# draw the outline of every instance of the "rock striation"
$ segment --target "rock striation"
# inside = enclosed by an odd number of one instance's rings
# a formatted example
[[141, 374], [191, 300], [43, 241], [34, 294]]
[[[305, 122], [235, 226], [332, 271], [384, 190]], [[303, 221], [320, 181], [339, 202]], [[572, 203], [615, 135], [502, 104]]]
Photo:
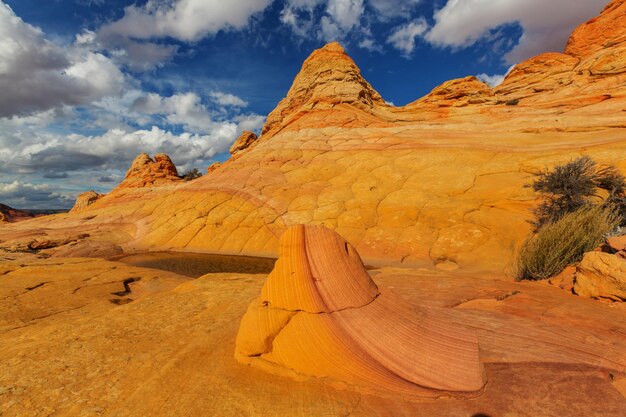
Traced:
[[123, 181], [118, 188], [139, 188], [153, 186], [170, 185], [170, 184], [182, 181], [175, 166], [168, 155], [161, 153], [156, 154], [153, 160], [147, 153], [140, 153], [133, 161]]
[[441, 396], [443, 391], [472, 393], [481, 390], [487, 381], [480, 361], [477, 336], [470, 330], [441, 318], [427, 310], [407, 305], [387, 290], [378, 288], [365, 269], [359, 256], [353, 247], [334, 232], [322, 226], [297, 225], [288, 229], [281, 239], [280, 256], [274, 269], [265, 282], [260, 296], [252, 302], [242, 320], [237, 337], [235, 357], [241, 362], [268, 369], [268, 364], [297, 374], [327, 379], [336, 384], [342, 383], [377, 392], [383, 391], [410, 396]]

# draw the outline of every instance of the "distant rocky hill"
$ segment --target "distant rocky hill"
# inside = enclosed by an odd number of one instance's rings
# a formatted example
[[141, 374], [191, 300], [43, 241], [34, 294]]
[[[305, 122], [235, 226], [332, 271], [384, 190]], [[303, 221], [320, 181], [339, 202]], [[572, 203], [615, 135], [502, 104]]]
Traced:
[[[114, 241], [125, 250], [169, 249], [207, 252], [276, 255], [280, 234], [293, 224], [323, 224], [344, 236], [368, 262], [399, 263], [454, 269], [460, 267], [499, 271], [508, 268], [513, 251], [529, 231], [528, 219], [536, 196], [525, 186], [536, 171], [587, 153], [601, 163], [613, 163], [626, 172], [626, 2], [613, 0], [598, 17], [576, 28], [563, 53], [548, 52], [518, 64], [498, 87], [492, 88], [473, 77], [447, 81], [424, 97], [400, 108], [388, 104], [362, 76], [355, 63], [336, 42], [311, 53], [286, 96], [269, 115], [260, 137], [223, 164], [192, 183], [177, 181], [168, 160], [143, 156], [136, 160], [123, 183], [109, 194], [75, 214], [44, 221], [47, 233], [87, 232], [99, 242]], [[20, 228], [3, 230], [5, 241]]]
[[13, 208], [4, 204], [0, 204], [0, 223], [16, 222], [19, 221], [47, 215], [51, 214], [55, 214], [65, 212], [65, 210], [22, 210]]

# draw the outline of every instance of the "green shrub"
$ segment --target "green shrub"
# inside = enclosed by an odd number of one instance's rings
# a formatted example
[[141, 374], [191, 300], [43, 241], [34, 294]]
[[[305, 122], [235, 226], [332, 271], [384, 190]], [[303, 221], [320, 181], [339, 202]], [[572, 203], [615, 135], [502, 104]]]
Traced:
[[[541, 193], [543, 200], [534, 211], [536, 219], [533, 223], [537, 232], [544, 224], [556, 222], [565, 215], [590, 204], [614, 205], [622, 218], [621, 223], [626, 224], [626, 178], [613, 166], [600, 167], [590, 156], [583, 156], [563, 165], [558, 165], [551, 170], [545, 170], [537, 174], [535, 180], [531, 185], [534, 191]], [[606, 198], [601, 198], [600, 192], [605, 192]]]
[[197, 169], [199, 168], [193, 168], [193, 169], [186, 172], [181, 176], [180, 177], [185, 181], [190, 181], [201, 177], [202, 173]]
[[585, 253], [597, 247], [604, 241], [605, 235], [616, 229], [620, 222], [620, 217], [613, 208], [601, 205], [586, 205], [573, 212], [568, 213], [556, 221], [544, 224], [538, 231], [527, 239], [523, 244], [517, 258], [517, 268], [516, 275], [518, 280], [537, 280], [546, 279], [559, 273], [568, 265], [580, 261]]

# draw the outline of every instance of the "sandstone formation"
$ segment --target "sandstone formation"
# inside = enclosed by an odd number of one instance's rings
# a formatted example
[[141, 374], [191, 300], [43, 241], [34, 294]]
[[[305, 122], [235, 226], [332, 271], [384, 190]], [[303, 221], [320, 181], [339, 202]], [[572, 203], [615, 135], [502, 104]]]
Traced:
[[243, 151], [254, 145], [258, 138], [258, 137], [254, 132], [248, 131], [244, 131], [239, 137], [233, 144], [230, 149], [230, 155], [234, 155]]
[[268, 276], [259, 298], [254, 300], [243, 317], [237, 339], [236, 359], [265, 369], [270, 364], [283, 368], [286, 373], [292, 372], [324, 379], [332, 383], [344, 383], [372, 391], [385, 391], [405, 396], [441, 396], [443, 391], [477, 392], [487, 383], [479, 357], [478, 341], [472, 331], [438, 317], [435, 313], [406, 306], [394, 295], [377, 287], [368, 274], [354, 248], [335, 233], [321, 226], [300, 226], [287, 229], [281, 240], [280, 256], [272, 273]]
[[23, 220], [30, 219], [36, 216], [28, 212], [22, 210], [18, 210], [3, 204], [0, 204], [0, 224], [3, 223], [13, 222]]
[[221, 167], [222, 165], [222, 163], [220, 162], [214, 162], [208, 167], [207, 168], [207, 173], [209, 174], [214, 171], [215, 171]]
[[573, 291], [578, 295], [586, 297], [604, 299], [616, 301], [626, 301], [626, 259], [618, 256], [602, 252], [587, 252], [577, 269]]
[[153, 160], [147, 153], [142, 153], [135, 158], [126, 174], [125, 178], [118, 188], [139, 188], [166, 185], [181, 181], [176, 168], [169, 156], [163, 153], [156, 154]]
[[100, 194], [92, 190], [85, 192], [80, 194], [77, 198], [75, 203], [73, 207], [70, 211], [70, 213], [77, 213], [83, 210], [88, 206], [89, 206], [97, 201], [101, 198], [105, 196], [105, 194]]
[[[316, 51], [306, 60], [288, 93], [269, 116], [256, 145], [238, 154], [209, 175], [186, 184], [178, 181], [171, 163], [166, 171], [144, 154], [134, 163], [127, 179], [110, 195], [76, 214], [2, 226], [0, 240], [8, 241], [36, 230], [45, 234], [73, 233], [77, 227], [91, 235], [87, 240], [119, 245], [124, 251], [175, 250], [276, 256], [280, 234], [293, 224], [321, 224], [337, 231], [349, 241], [367, 262], [468, 270], [508, 272], [514, 250], [529, 232], [530, 209], [536, 204], [536, 196], [525, 186], [537, 171], [587, 153], [601, 164], [614, 164], [626, 172], [626, 128], [623, 110], [626, 106], [626, 60], [624, 49], [623, 1], [612, 1], [601, 16], [576, 30], [565, 53], [547, 53], [518, 64], [499, 87], [492, 89], [472, 77], [447, 82], [422, 99], [401, 107], [389, 106], [360, 74], [356, 65], [335, 42]], [[123, 224], [124, 234], [106, 232]]]
[[259, 296], [267, 277], [263, 275], [211, 274], [192, 280], [171, 273], [94, 259], [22, 258], [10, 261], [0, 252], [0, 412], [3, 417], [52, 415], [75, 416], [266, 416], [452, 417], [481, 415], [502, 416], [623, 417], [626, 399], [619, 391], [626, 375], [626, 310], [576, 296], [540, 283], [497, 280], [483, 275], [389, 268], [370, 271], [382, 295], [392, 287], [399, 304], [418, 306], [443, 320], [473, 329], [477, 334], [488, 383], [478, 396], [444, 395], [437, 399], [399, 395], [367, 394], [364, 390], [344, 384], [337, 389], [322, 379], [294, 373], [288, 378], [238, 363], [232, 355], [241, 319], [251, 301]]

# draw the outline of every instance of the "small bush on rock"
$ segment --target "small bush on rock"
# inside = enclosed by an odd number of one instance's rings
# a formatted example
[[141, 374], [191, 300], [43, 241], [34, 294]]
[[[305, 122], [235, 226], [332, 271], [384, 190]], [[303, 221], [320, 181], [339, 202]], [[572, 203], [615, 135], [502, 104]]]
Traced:
[[193, 168], [193, 169], [186, 172], [181, 176], [182, 179], [186, 181], [190, 181], [198, 178], [202, 176], [202, 173], [197, 169], [199, 168]]
[[545, 224], [558, 221], [565, 215], [573, 212], [588, 204], [601, 204], [607, 206], [613, 206], [622, 217], [621, 223], [626, 223], [626, 179], [614, 166], [599, 167], [595, 161], [586, 155], [568, 163], [556, 166], [553, 170], [545, 170], [537, 174], [537, 178], [531, 185], [534, 191], [541, 193], [543, 197], [543, 201], [534, 211], [536, 219], [534, 223], [536, 232]]
[[517, 259], [517, 280], [537, 280], [546, 279], [559, 273], [568, 265], [581, 260], [585, 252], [590, 251], [599, 246], [604, 240], [606, 235], [617, 228], [621, 219], [612, 207], [601, 205], [586, 205], [570, 213], [566, 214], [556, 221], [545, 224], [524, 242]]

